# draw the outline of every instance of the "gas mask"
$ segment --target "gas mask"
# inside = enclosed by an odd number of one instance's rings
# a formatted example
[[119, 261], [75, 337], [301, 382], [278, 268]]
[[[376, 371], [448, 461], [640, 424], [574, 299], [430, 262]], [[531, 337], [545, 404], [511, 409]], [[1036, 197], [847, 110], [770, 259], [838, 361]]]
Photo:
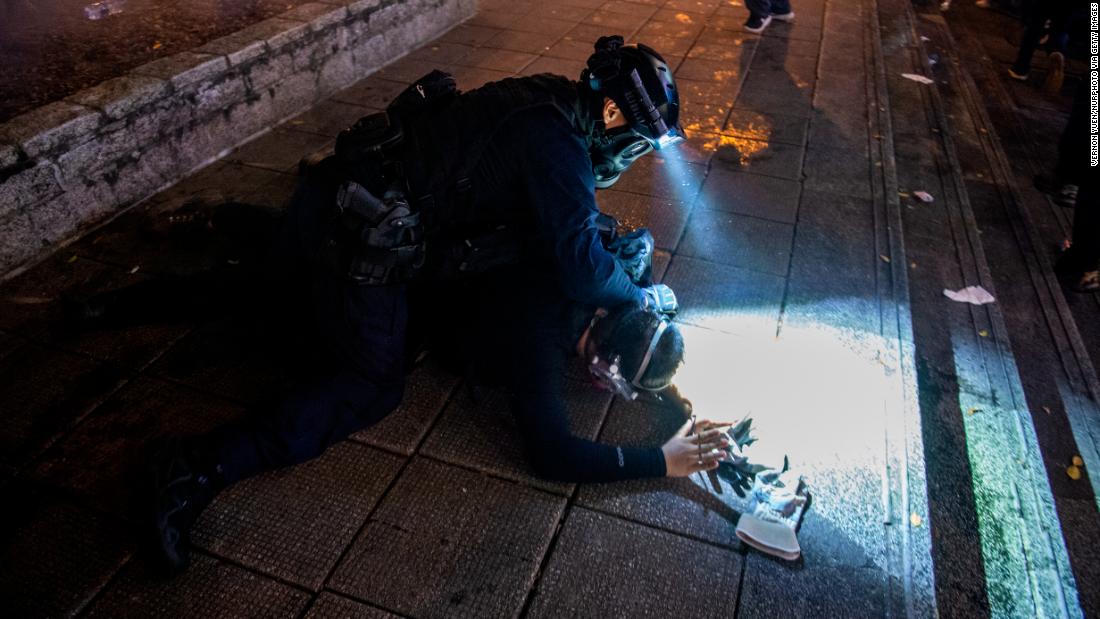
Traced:
[[605, 189], [613, 185], [624, 171], [640, 157], [653, 150], [652, 143], [628, 127], [621, 127], [607, 131], [595, 139], [590, 151], [597, 189]]
[[[623, 374], [623, 368], [620, 354], [614, 351], [601, 351], [599, 344], [589, 358], [588, 367], [590, 374], [599, 386], [627, 400], [635, 400], [641, 391], [660, 391], [668, 387], [671, 383], [652, 388], [642, 386], [641, 381], [650, 363], [662, 336], [668, 328], [669, 324], [668, 320], [661, 318], [656, 324], [641, 362], [629, 378]], [[601, 318], [595, 317], [592, 326]]]

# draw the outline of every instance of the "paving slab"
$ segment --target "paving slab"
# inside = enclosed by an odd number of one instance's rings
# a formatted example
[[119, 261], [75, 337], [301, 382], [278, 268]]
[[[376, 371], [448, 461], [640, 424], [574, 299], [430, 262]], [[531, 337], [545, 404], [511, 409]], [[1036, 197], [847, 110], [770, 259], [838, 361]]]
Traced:
[[489, 39], [482, 43], [487, 48], [517, 51], [540, 54], [548, 49], [563, 37], [546, 33], [532, 33], [507, 30], [495, 30]]
[[82, 355], [53, 350], [34, 344], [24, 344], [0, 359], [0, 409], [5, 411], [0, 429], [0, 462], [13, 467], [21, 467], [102, 402], [123, 383], [127, 374], [116, 367], [96, 361]]
[[758, 43], [758, 39], [741, 33], [718, 29], [707, 25], [700, 34], [687, 54], [687, 58], [699, 58], [713, 60], [737, 60], [741, 66], [742, 71], [747, 68], [747, 63], [752, 59], [752, 51]]
[[193, 543], [218, 556], [312, 590], [318, 590], [404, 462], [402, 458], [351, 442], [343, 442], [332, 447], [319, 458], [304, 464], [246, 480], [227, 489], [205, 510], [193, 530]]
[[327, 585], [336, 591], [413, 617], [511, 617], [519, 613], [565, 505], [565, 499], [420, 457], [412, 462], [387, 496]]
[[779, 71], [758, 72], [750, 71], [744, 82], [737, 101], [737, 108], [777, 113], [794, 116], [809, 117], [812, 110], [811, 105], [812, 83], [794, 81], [791, 76]]
[[345, 597], [328, 592], [323, 592], [315, 599], [304, 619], [396, 619], [402, 616]]
[[823, 192], [867, 198], [871, 197], [870, 173], [871, 167], [868, 159], [855, 155], [849, 150], [812, 146], [807, 150], [804, 170], [806, 178], [805, 183], [807, 191]]
[[747, 110], [734, 110], [729, 117], [726, 124], [720, 131], [725, 134], [768, 142], [803, 146], [806, 141], [809, 123], [807, 119], [798, 117]]
[[802, 617], [881, 617], [886, 614], [885, 593], [886, 586], [884, 572], [874, 569], [857, 569], [814, 565], [805, 563], [793, 567], [775, 559], [750, 552], [746, 559], [744, 579], [737, 616], [769, 618], [779, 616]]
[[[447, 406], [440, 419], [420, 448], [420, 453], [448, 462], [465, 466], [562, 494], [569, 494], [573, 485], [544, 480], [536, 476], [524, 452], [522, 441], [509, 408], [509, 397], [501, 390], [477, 389], [478, 402], [474, 403], [469, 393], [458, 393]], [[594, 439], [605, 418], [611, 395], [579, 382], [568, 381], [565, 390], [565, 407], [572, 433], [577, 436]]]
[[458, 379], [429, 360], [408, 375], [403, 399], [400, 406], [381, 421], [370, 428], [352, 434], [352, 439], [405, 455], [411, 455], [428, 431], [456, 390]]
[[73, 255], [66, 254], [65, 267], [60, 267], [61, 260], [52, 261], [41, 273], [33, 271], [27, 275], [36, 278], [47, 273], [71, 270], [75, 279], [82, 280], [60, 291], [51, 291], [46, 287], [36, 289], [49, 296], [25, 297], [21, 293], [34, 294], [35, 286], [22, 287], [16, 282], [15, 294], [4, 301], [12, 301], [17, 311], [15, 317], [27, 310], [36, 310], [37, 314], [30, 316], [21, 331], [35, 340], [56, 348], [83, 354], [129, 370], [140, 369], [159, 356], [193, 327], [181, 321], [152, 322], [136, 321], [131, 324], [119, 324], [87, 328], [76, 328], [66, 320], [64, 305], [67, 301], [84, 299], [94, 295], [148, 282], [154, 278], [139, 272], [130, 272]]
[[192, 387], [199, 390], [232, 398], [242, 402], [255, 403], [287, 390], [299, 376], [292, 362], [265, 331], [260, 324], [243, 324], [239, 317], [226, 317], [200, 326], [180, 340], [149, 368], [151, 373]]
[[[821, 50], [821, 42], [814, 40], [804, 40], [781, 37], [762, 37], [756, 44], [756, 59], [781, 63], [788, 57], [807, 57], [817, 59]], [[803, 9], [799, 6], [798, 17], [803, 17]]]
[[[578, 490], [577, 504], [681, 535], [735, 548], [739, 546], [734, 530], [741, 512], [746, 508], [745, 501], [739, 498], [724, 480], [709, 474], [698, 474], [687, 478], [666, 478], [584, 485]], [[685, 422], [678, 412], [640, 401], [628, 402], [617, 400], [612, 406], [607, 423], [600, 438], [609, 443], [641, 447], [659, 446], [668, 440]], [[692, 361], [698, 350], [694, 346], [691, 350]]]
[[615, 217], [628, 229], [647, 227], [653, 234], [657, 248], [671, 249], [676, 247], [684, 231], [690, 212], [690, 204], [673, 200], [658, 198], [609, 189], [597, 192], [597, 200], [600, 210]]
[[282, 127], [288, 130], [306, 132], [335, 138], [339, 132], [351, 126], [359, 119], [374, 112], [380, 111], [381, 108], [374, 108], [363, 105], [348, 103], [330, 99], [319, 104], [286, 122]]
[[226, 400], [160, 381], [142, 377], [128, 384], [42, 457], [31, 474], [34, 479], [65, 490], [87, 501], [104, 511], [129, 518], [141, 518], [144, 509], [139, 491], [144, 481], [142, 475], [146, 446], [153, 439], [167, 434], [186, 435], [198, 434], [239, 417], [244, 412], [241, 407]]
[[661, 198], [678, 200], [689, 204], [693, 202], [705, 177], [706, 171], [702, 165], [652, 157], [643, 157], [634, 163], [628, 172], [624, 174], [613, 187], [619, 190]]
[[[263, 210], [250, 210], [246, 216], [251, 225], [251, 235], [231, 235], [221, 229], [194, 225], [194, 219], [181, 219], [199, 214], [202, 208], [228, 202], [282, 207], [282, 202], [270, 198], [269, 189], [276, 183], [292, 181], [294, 177], [265, 169], [233, 164], [215, 164], [152, 198], [142, 205], [125, 213], [105, 226], [82, 238], [71, 246], [72, 253], [116, 266], [127, 274], [138, 276], [102, 287], [117, 287], [140, 280], [145, 274], [176, 276], [188, 276], [226, 266], [229, 260], [238, 260], [257, 249], [266, 232], [255, 227], [263, 220]], [[266, 223], [274, 224], [275, 210]], [[59, 254], [70, 260], [71, 255]]]
[[789, 180], [754, 174], [747, 174], [715, 168], [708, 175], [696, 204], [697, 208], [715, 211], [733, 213], [789, 224], [795, 224], [802, 189], [799, 183]]
[[302, 157], [319, 149], [330, 141], [332, 137], [327, 134], [322, 135], [276, 128], [270, 132], [246, 144], [227, 156], [226, 161], [252, 167], [256, 167], [284, 173], [291, 173], [296, 170]]
[[782, 277], [677, 255], [673, 258], [663, 281], [676, 291], [682, 308], [676, 320], [723, 332], [760, 337], [774, 337], [779, 319], [779, 310], [786, 284]]
[[530, 617], [584, 616], [672, 616], [725, 617], [734, 614], [743, 564], [741, 554], [575, 507], [569, 514], [531, 604]]
[[132, 562], [94, 603], [86, 616], [95, 617], [190, 616], [199, 617], [254, 617], [295, 616], [305, 609], [310, 594], [200, 553], [195, 553], [189, 569], [181, 575], [168, 580], [151, 573], [145, 563], [138, 561]]
[[3, 518], [4, 536], [0, 548], [0, 560], [5, 565], [0, 580], [0, 596], [4, 601], [5, 613], [17, 617], [41, 617], [74, 616], [97, 594], [132, 554], [136, 543], [131, 534], [110, 518], [40, 492], [27, 485], [5, 486], [6, 503], [10, 506], [19, 505], [19, 510], [7, 509]]
[[690, 257], [703, 258], [712, 262], [763, 272], [782, 277], [787, 274], [794, 230], [792, 225], [738, 214], [700, 208], [692, 212], [683, 238], [677, 249], [678, 254]]
[[62, 299], [85, 296], [101, 291], [141, 281], [144, 277], [94, 260], [83, 259], [74, 251], [63, 251], [51, 257], [0, 287], [0, 328], [25, 337], [48, 336], [42, 332], [49, 330], [57, 331], [63, 315]]
[[715, 166], [731, 170], [778, 177], [797, 181], [802, 179], [802, 164], [804, 152], [801, 146], [794, 146], [778, 142], [750, 138], [739, 135], [724, 134], [718, 142], [714, 157]]
[[[375, 109], [383, 109], [399, 94], [407, 87], [407, 82], [390, 80], [376, 75], [372, 75], [339, 92], [333, 96], [330, 100]], [[440, 42], [441, 46], [446, 44]]]

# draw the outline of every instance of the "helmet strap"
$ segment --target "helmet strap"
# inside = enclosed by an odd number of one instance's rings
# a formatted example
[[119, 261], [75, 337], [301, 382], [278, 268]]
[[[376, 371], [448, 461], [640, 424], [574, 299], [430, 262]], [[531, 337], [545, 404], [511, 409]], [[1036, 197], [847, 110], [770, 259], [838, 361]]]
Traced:
[[631, 384], [639, 388], [645, 389], [640, 382], [652, 359], [653, 355], [661, 337], [667, 328], [669, 323], [665, 320], [661, 319], [658, 324], [646, 351]]

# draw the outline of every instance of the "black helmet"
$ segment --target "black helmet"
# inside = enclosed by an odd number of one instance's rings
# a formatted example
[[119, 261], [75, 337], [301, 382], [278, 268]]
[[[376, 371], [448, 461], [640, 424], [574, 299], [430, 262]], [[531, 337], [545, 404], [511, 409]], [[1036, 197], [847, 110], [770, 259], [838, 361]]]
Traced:
[[[684, 140], [679, 121], [679, 98], [671, 68], [657, 52], [643, 44], [625, 45], [622, 36], [607, 36], [599, 39], [581, 77], [582, 84], [594, 94], [594, 107], [601, 104], [604, 96], [614, 101], [628, 122], [627, 127], [597, 131], [591, 150], [597, 186], [603, 188], [612, 185], [622, 172], [640, 156], [654, 149], [666, 149]], [[594, 111], [598, 126], [602, 128], [602, 106], [599, 112]]]

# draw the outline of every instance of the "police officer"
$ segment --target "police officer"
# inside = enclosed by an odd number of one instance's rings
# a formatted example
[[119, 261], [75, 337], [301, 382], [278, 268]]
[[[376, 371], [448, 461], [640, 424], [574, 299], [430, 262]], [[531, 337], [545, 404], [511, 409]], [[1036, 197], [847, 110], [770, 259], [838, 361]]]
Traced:
[[[503, 80], [460, 94], [448, 76], [434, 71], [401, 94], [383, 116], [368, 117], [340, 136], [334, 156], [311, 168], [291, 201], [274, 270], [293, 274], [308, 290], [315, 338], [325, 353], [310, 377], [267, 410], [193, 441], [169, 441], [156, 452], [151, 466], [156, 546], [167, 568], [178, 571], [188, 563], [188, 529], [219, 488], [251, 475], [314, 458], [329, 446], [386, 415], [400, 404], [410, 347], [410, 284], [421, 290], [455, 290], [454, 296], [412, 305], [421, 308], [480, 308], [481, 319], [493, 311], [508, 317], [507, 326], [484, 324], [468, 333], [508, 335], [500, 347], [464, 343], [464, 349], [492, 350], [510, 361], [503, 382], [512, 388], [516, 416], [537, 470], [553, 478], [576, 481], [676, 474], [715, 467], [725, 441], [714, 432], [673, 439], [664, 451], [600, 445], [571, 436], [565, 423], [560, 385], [562, 349], [589, 354], [593, 373], [624, 395], [666, 386], [683, 350], [674, 327], [659, 313], [676, 305], [668, 288], [635, 285], [601, 242], [594, 190], [611, 185], [640, 155], [680, 142], [678, 97], [670, 68], [656, 52], [642, 45], [625, 46], [621, 37], [602, 37], [579, 82], [549, 75]], [[598, 307], [611, 312], [579, 332], [570, 306], [591, 318]], [[611, 349], [578, 344], [584, 333], [621, 332], [618, 338], [597, 338]], [[472, 322], [453, 322], [452, 332]], [[485, 303], [494, 290], [497, 302]]]

